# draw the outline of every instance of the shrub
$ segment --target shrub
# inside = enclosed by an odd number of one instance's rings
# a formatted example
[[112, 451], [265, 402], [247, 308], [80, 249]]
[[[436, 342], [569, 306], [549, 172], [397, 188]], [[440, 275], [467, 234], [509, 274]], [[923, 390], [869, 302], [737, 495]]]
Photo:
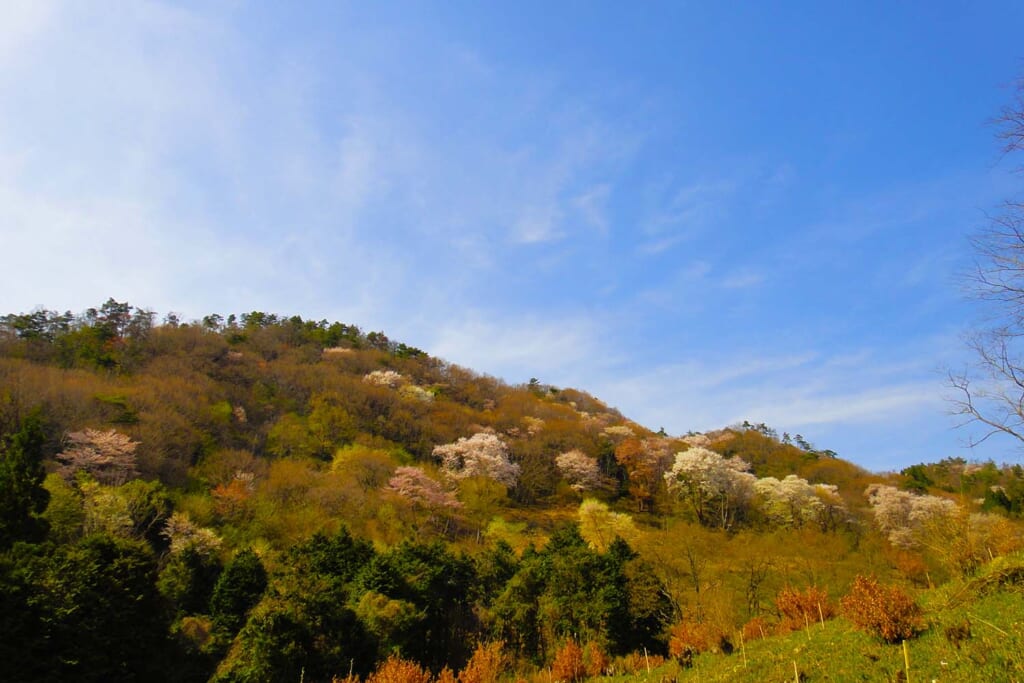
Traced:
[[744, 640], [748, 642], [764, 638], [772, 632], [766, 621], [761, 617], [754, 617], [747, 622], [742, 628], [742, 633]]
[[802, 592], [790, 587], [785, 588], [779, 592], [776, 598], [776, 605], [783, 618], [785, 630], [793, 630], [805, 627], [820, 620], [829, 619], [835, 617], [835, 606], [829, 602], [827, 592], [823, 589], [813, 586], [809, 586]]
[[860, 629], [872, 634], [886, 642], [893, 643], [913, 637], [923, 629], [920, 607], [901, 589], [895, 586], [881, 586], [875, 578], [857, 576], [848, 595], [841, 599], [841, 603], [845, 616]]
[[723, 645], [727, 641], [719, 630], [707, 622], [681, 621], [671, 628], [669, 643], [669, 653], [684, 664], [688, 664], [694, 655], [707, 651], [732, 649]]
[[505, 651], [504, 641], [496, 641], [486, 644], [480, 643], [458, 677], [458, 683], [495, 683], [503, 672], [507, 669], [510, 662], [509, 658]]
[[557, 652], [552, 663], [552, 678], [556, 681], [568, 683], [583, 680], [587, 675], [582, 648], [573, 640], [569, 640]]
[[366, 679], [366, 683], [430, 683], [431, 677], [429, 672], [420, 667], [417, 663], [394, 656], [391, 656], [377, 667], [376, 671]]
[[593, 677], [603, 676], [608, 669], [609, 665], [609, 659], [606, 653], [598, 643], [591, 641], [583, 648], [583, 660], [587, 675]]

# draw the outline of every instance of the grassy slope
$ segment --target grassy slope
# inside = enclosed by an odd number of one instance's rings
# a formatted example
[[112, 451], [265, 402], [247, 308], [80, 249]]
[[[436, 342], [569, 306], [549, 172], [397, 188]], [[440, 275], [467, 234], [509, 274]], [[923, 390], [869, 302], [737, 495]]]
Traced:
[[[972, 580], [956, 582], [922, 594], [919, 601], [924, 608], [928, 629], [916, 639], [907, 642], [911, 682], [1001, 681], [1010, 682], [1024, 681], [1024, 553], [997, 560]], [[692, 668], [683, 669], [673, 662], [653, 671], [647, 680], [762, 682], [796, 680], [794, 663], [802, 681], [889, 681], [906, 680], [903, 648], [899, 645], [887, 645], [855, 629], [845, 619], [839, 618], [807, 630], [747, 643], [745, 649], [737, 648], [733, 655], [705, 654], [697, 657]], [[970, 623], [971, 637], [956, 647], [946, 636], [946, 628], [963, 624], [967, 619]]]

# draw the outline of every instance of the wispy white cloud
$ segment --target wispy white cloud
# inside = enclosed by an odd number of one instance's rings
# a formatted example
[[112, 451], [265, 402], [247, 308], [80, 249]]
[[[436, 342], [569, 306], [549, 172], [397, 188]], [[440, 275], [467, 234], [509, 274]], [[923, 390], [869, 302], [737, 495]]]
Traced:
[[578, 315], [555, 320], [530, 316], [514, 316], [498, 317], [478, 312], [472, 313], [459, 312], [453, 319], [441, 321], [429, 335], [428, 349], [433, 354], [469, 367], [515, 381], [523, 381], [534, 375], [549, 381], [558, 381], [578, 374], [581, 367], [601, 356], [599, 340], [600, 328], [594, 320]]
[[902, 363], [881, 363], [875, 351], [863, 350], [836, 357], [815, 352], [780, 354], [734, 352], [728, 356], [704, 355], [702, 360], [666, 365], [657, 365], [626, 378], [604, 377], [598, 394], [620, 396], [621, 407], [650, 427], [663, 426], [673, 433], [712, 429], [746, 420], [764, 422], [782, 430], [820, 432], [852, 425], [893, 424], [941, 409], [941, 378], [920, 365], [909, 369]]

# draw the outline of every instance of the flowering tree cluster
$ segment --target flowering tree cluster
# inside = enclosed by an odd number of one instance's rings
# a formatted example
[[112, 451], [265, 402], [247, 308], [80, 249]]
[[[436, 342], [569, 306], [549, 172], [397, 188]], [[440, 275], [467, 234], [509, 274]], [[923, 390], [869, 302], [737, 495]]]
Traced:
[[700, 433], [690, 434], [683, 436], [681, 440], [692, 447], [707, 447], [711, 445], [711, 439], [706, 434]]
[[760, 478], [753, 484], [759, 499], [761, 511], [772, 524], [783, 527], [799, 527], [806, 523], [814, 523], [826, 528], [834, 526], [838, 519], [845, 511], [845, 507], [840, 497], [836, 486], [822, 484], [812, 485], [806, 480], [795, 475], [789, 475], [781, 480], [771, 477]]
[[167, 519], [162, 535], [169, 540], [171, 555], [176, 555], [188, 550], [192, 550], [204, 557], [210, 557], [214, 555], [221, 545], [221, 538], [211, 529], [196, 525], [185, 512], [175, 512]]
[[731, 528], [742, 516], [754, 495], [756, 478], [749, 470], [749, 464], [737, 457], [726, 458], [704, 447], [694, 447], [676, 454], [672, 467], [663, 475], [670, 491], [691, 507], [700, 523], [725, 529]]
[[607, 478], [602, 473], [596, 460], [577, 449], [573, 449], [556, 457], [556, 466], [563, 477], [575, 491], [582, 492], [599, 488], [607, 484]]
[[446, 489], [441, 483], [430, 477], [420, 467], [404, 466], [396, 469], [388, 484], [387, 489], [399, 495], [409, 501], [414, 505], [433, 510], [450, 509], [456, 509], [461, 507], [461, 503], [456, 499], [455, 493]]
[[367, 374], [363, 377], [363, 381], [371, 384], [393, 388], [397, 388], [406, 382], [406, 378], [401, 374], [392, 370], [376, 370]]
[[139, 476], [135, 451], [139, 444], [129, 437], [114, 430], [104, 431], [88, 429], [80, 432], [72, 432], [67, 435], [65, 449], [55, 457], [62, 463], [61, 474], [70, 480], [78, 470], [86, 472], [100, 483], [110, 485], [119, 485]]
[[421, 402], [428, 403], [432, 402], [435, 397], [433, 393], [427, 389], [413, 384], [408, 384], [400, 388], [400, 393], [403, 397], [413, 399]]
[[676, 454], [672, 468], [664, 475], [669, 491], [692, 509], [701, 524], [730, 529], [752, 509], [759, 510], [767, 522], [774, 526], [785, 527], [799, 527], [807, 523], [816, 523], [824, 529], [835, 528], [847, 515], [845, 506], [835, 485], [813, 484], [795, 475], [790, 475], [781, 480], [774, 477], [757, 478], [749, 471], [750, 465], [739, 457], [726, 458], [700, 445]]
[[492, 479], [510, 488], [516, 485], [520, 470], [519, 465], [511, 462], [508, 449], [504, 442], [497, 435], [481, 432], [469, 438], [460, 438], [456, 442], [435, 447], [432, 455], [441, 461], [442, 468], [451, 478], [462, 479], [481, 476]]
[[920, 544], [920, 536], [925, 527], [944, 517], [951, 517], [957, 513], [958, 506], [951, 500], [935, 496], [916, 494], [887, 485], [871, 484], [865, 492], [877, 525], [893, 544], [905, 548], [914, 548]]

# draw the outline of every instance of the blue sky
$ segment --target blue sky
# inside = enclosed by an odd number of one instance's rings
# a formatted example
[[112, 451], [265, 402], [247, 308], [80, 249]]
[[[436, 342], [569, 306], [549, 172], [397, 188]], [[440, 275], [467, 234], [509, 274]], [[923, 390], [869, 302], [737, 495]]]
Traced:
[[57, 3], [8, 1], [0, 11], [0, 233], [6, 258], [0, 274], [0, 309], [8, 313], [40, 306], [78, 311], [110, 298], [186, 316], [259, 310], [355, 323], [516, 384], [530, 378], [588, 390], [643, 424], [678, 434], [746, 420], [766, 422], [877, 471], [950, 456], [1020, 459], [1013, 443], [1000, 442], [969, 452], [944, 403], [943, 368], [965, 363], [960, 336], [980, 318], [956, 279], [972, 260], [966, 240], [997, 204], [1020, 188], [987, 123], [1011, 99], [1013, 81], [1024, 71], [1024, 4], [1006, 3], [473, 2], [345, 3]]

